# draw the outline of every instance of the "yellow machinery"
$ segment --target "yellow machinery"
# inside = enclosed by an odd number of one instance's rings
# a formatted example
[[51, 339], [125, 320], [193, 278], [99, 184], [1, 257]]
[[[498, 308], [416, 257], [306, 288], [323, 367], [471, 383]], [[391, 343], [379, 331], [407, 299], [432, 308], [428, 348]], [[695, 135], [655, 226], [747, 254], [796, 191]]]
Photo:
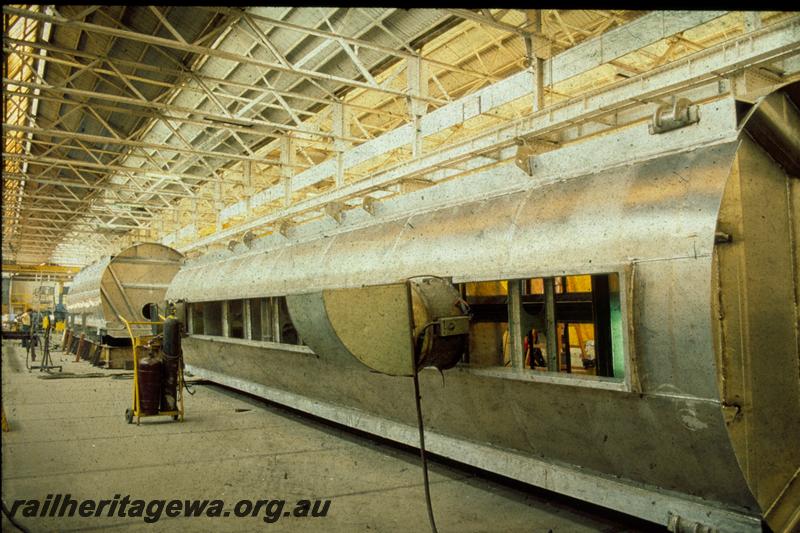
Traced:
[[154, 410], [143, 409], [142, 402], [140, 367], [142, 359], [147, 355], [161, 351], [163, 335], [136, 335], [130, 326], [163, 326], [166, 321], [127, 321], [124, 317], [118, 316], [125, 325], [132, 342], [132, 347], [134, 367], [133, 392], [133, 401], [131, 409], [126, 409], [125, 416], [127, 422], [132, 423], [135, 416], [138, 426], [142, 417], [157, 416], [172, 416], [173, 420], [184, 421], [184, 408], [183, 393], [184, 381], [182, 364], [177, 360], [177, 380], [175, 409], [169, 410], [161, 410], [159, 406]]

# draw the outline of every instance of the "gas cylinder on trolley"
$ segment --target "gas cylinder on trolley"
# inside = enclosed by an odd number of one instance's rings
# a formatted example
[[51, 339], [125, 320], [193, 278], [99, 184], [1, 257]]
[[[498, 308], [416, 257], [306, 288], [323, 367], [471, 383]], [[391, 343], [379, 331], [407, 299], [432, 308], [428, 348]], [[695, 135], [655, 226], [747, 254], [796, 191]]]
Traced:
[[149, 352], [148, 355], [140, 359], [138, 363], [138, 381], [139, 407], [141, 415], [153, 415], [158, 414], [161, 394], [162, 368], [162, 361], [153, 352]]
[[161, 350], [163, 363], [161, 369], [161, 411], [173, 411], [177, 409], [177, 396], [178, 378], [181, 350], [180, 322], [176, 319], [172, 317], [168, 317], [165, 321], [163, 327], [163, 342]]

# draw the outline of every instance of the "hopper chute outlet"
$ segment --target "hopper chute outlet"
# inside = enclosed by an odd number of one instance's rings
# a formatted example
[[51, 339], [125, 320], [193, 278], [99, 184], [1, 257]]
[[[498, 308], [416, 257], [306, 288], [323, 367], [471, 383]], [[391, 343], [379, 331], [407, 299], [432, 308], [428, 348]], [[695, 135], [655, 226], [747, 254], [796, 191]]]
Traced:
[[454, 366], [461, 358], [466, 348], [469, 320], [468, 310], [459, 293], [448, 281], [435, 277], [420, 277], [397, 283], [354, 288], [335, 289], [288, 296], [287, 303], [294, 323], [301, 337], [316, 354], [345, 363], [359, 362], [374, 371], [397, 376], [412, 376], [415, 370], [430, 366], [445, 369]]

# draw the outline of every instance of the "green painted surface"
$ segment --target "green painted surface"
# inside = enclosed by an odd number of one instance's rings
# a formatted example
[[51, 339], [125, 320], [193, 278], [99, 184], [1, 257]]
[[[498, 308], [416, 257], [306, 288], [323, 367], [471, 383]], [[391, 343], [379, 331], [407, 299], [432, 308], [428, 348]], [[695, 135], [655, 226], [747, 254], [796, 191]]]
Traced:
[[625, 375], [625, 370], [623, 344], [623, 326], [619, 292], [610, 292], [610, 310], [611, 328], [612, 350], [612, 355], [613, 377], [622, 379]]

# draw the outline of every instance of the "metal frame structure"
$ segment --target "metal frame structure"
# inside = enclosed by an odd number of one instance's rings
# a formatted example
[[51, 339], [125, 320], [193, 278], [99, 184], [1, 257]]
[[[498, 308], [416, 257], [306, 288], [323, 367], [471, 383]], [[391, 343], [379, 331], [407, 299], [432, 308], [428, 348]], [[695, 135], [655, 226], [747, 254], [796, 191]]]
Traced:
[[[221, 246], [250, 234], [283, 233], [320, 215], [337, 219], [356, 206], [374, 207], [383, 198], [410, 193], [445, 179], [456, 179], [514, 156], [516, 143], [540, 148], [564, 143], [648, 116], [669, 97], [731, 90], [744, 97], [758, 88], [788, 81], [797, 77], [798, 16], [790, 13], [659, 12], [528, 10], [414, 10], [347, 8], [196, 8], [190, 25], [182, 7], [52, 6], [40, 10], [25, 6], [3, 6], [5, 24], [37, 26], [26, 34], [6, 32], [3, 46], [8, 60], [24, 66], [25, 77], [3, 71], [7, 110], [4, 120], [4, 255], [20, 262], [52, 261], [79, 266], [140, 240], [158, 240], [186, 252]], [[9, 141], [22, 138], [26, 143], [12, 148]], [[10, 108], [26, 120], [13, 119]]]

